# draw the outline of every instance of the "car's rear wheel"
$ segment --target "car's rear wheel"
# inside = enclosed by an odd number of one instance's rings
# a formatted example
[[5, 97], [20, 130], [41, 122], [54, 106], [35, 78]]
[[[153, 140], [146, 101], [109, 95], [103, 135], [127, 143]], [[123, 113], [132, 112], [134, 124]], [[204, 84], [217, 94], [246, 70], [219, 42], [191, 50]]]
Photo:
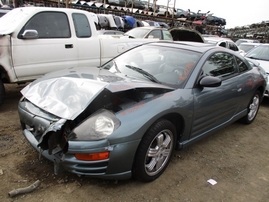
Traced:
[[5, 98], [5, 89], [4, 85], [0, 79], [0, 107], [3, 103]]
[[134, 177], [142, 181], [149, 182], [154, 180], [160, 176], [164, 171], [168, 165], [171, 159], [175, 146], [176, 138], [175, 133], [176, 135], [176, 130], [173, 124], [169, 120], [162, 119], [153, 124], [146, 134], [144, 136], [138, 148], [135, 159], [133, 169], [133, 173]]
[[256, 91], [254, 95], [250, 101], [248, 107], [248, 114], [245, 116], [240, 120], [242, 123], [249, 124], [253, 122], [256, 117], [260, 106], [261, 100], [261, 93], [258, 91]]

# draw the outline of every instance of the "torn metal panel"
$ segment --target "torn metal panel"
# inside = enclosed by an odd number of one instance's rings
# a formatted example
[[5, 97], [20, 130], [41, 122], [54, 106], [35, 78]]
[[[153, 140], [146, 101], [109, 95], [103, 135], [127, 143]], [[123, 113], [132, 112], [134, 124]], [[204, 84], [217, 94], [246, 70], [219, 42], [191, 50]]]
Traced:
[[66, 120], [64, 119], [60, 119], [60, 120], [51, 124], [43, 134], [39, 140], [38, 148], [39, 147], [41, 147], [42, 150], [48, 150], [48, 152], [51, 156], [53, 149], [54, 149], [59, 146], [63, 152], [64, 153], [66, 153], [68, 150], [68, 141], [65, 135], [64, 134], [64, 127], [63, 127], [66, 122]]
[[62, 118], [68, 119], [72, 120], [85, 109], [88, 105], [95, 97], [107, 84], [103, 82], [100, 82], [95, 80], [72, 78], [65, 77], [61, 78], [54, 78], [46, 80], [40, 82], [25, 88], [21, 92], [25, 97], [34, 104], [42, 109]]
[[[152, 91], [152, 89], [156, 89], [171, 90], [172, 88], [159, 84], [129, 79], [123, 79], [122, 77], [116, 76], [110, 73], [103, 74], [99, 74], [99, 70], [95, 69], [95, 74], [89, 75], [86, 68], [82, 71], [78, 70], [67, 70], [59, 71], [66, 76], [58, 78], [44, 78], [32, 83], [24, 88], [21, 92], [23, 96], [37, 106], [46, 111], [59, 117], [70, 120], [74, 120], [79, 114], [85, 110], [90, 103], [106, 89], [111, 92], [120, 92], [135, 89], [149, 89], [146, 91]], [[91, 75], [91, 79], [87, 78]]]

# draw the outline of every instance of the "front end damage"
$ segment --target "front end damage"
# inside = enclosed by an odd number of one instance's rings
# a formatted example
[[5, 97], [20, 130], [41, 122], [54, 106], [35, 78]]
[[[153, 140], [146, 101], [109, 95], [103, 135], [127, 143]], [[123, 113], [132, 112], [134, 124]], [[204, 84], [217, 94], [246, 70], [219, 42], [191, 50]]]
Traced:
[[[26, 93], [19, 103], [19, 115], [24, 135], [33, 147], [48, 159], [54, 162], [54, 172], [57, 174], [61, 166], [70, 172], [82, 175], [87, 175], [108, 178], [116, 172], [119, 179], [125, 179], [131, 177], [131, 170], [126, 171], [126, 168], [114, 168], [111, 170], [108, 166], [110, 161], [125, 155], [124, 149], [129, 148], [136, 148], [139, 143], [134, 141], [129, 143], [125, 143], [120, 146], [116, 145], [111, 145], [109, 141], [109, 137], [121, 124], [116, 114], [133, 106], [136, 104], [148, 99], [153, 99], [157, 96], [166, 92], [171, 91], [171, 89], [159, 88], [154, 87], [136, 88], [125, 87], [121, 84], [121, 89], [116, 90], [115, 86], [106, 87], [98, 91], [98, 95], [92, 96], [94, 97], [88, 105], [81, 107], [81, 112], [76, 111], [76, 116], [70, 114], [69, 118], [58, 115], [59, 110], [56, 109], [54, 114], [36, 105], [31, 102], [31, 95], [28, 100]], [[110, 163], [110, 167], [113, 167], [113, 163]], [[113, 93], [111, 89], [114, 89]]]

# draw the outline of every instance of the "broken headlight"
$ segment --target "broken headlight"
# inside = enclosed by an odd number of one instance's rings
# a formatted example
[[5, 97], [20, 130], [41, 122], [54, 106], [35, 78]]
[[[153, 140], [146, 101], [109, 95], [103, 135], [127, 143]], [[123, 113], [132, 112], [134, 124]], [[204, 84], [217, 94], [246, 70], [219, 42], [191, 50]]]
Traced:
[[106, 137], [110, 135], [120, 126], [120, 122], [119, 120], [114, 114], [107, 110], [103, 109], [101, 109], [92, 115], [84, 121], [73, 130], [71, 136], [75, 138], [72, 140], [98, 140], [108, 138]]

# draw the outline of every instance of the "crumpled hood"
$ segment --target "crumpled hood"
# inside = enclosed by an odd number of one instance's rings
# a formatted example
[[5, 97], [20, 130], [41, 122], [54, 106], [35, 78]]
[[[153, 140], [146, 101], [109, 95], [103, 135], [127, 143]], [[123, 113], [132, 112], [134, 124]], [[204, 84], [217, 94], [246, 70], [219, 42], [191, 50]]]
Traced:
[[40, 108], [50, 113], [62, 118], [72, 120], [76, 118], [105, 88], [112, 92], [116, 92], [123, 91], [135, 88], [140, 88], [155, 87], [157, 88], [172, 89], [169, 87], [142, 80], [135, 80], [118, 76], [106, 70], [97, 68], [87, 67], [89, 68], [72, 68], [50, 73], [36, 80], [21, 90], [21, 92], [25, 98]]

